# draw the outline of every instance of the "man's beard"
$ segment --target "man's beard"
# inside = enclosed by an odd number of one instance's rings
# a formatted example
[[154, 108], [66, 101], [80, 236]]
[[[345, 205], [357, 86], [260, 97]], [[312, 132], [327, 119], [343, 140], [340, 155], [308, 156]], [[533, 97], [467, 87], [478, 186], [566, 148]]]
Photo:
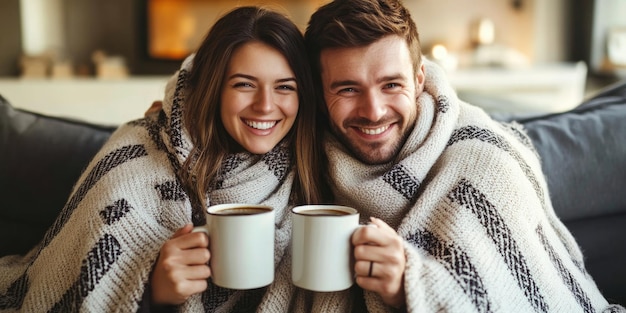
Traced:
[[[379, 142], [364, 144], [356, 144], [347, 136], [342, 132], [339, 129], [335, 124], [331, 123], [331, 129], [336, 137], [347, 149], [353, 156], [362, 162], [369, 165], [376, 165], [388, 163], [395, 159], [406, 142], [415, 127], [415, 123], [412, 123], [410, 127], [403, 133], [401, 138], [391, 145], [392, 146], [387, 147], [388, 142]], [[382, 147], [386, 147], [384, 152], [381, 154]], [[367, 147], [369, 149], [363, 149], [363, 147]]]

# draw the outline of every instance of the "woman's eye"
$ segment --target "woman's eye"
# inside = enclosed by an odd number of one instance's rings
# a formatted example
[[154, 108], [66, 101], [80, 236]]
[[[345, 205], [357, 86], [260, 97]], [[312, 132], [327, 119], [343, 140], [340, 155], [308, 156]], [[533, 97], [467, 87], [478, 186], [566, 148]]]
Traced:
[[246, 82], [238, 82], [233, 85], [235, 88], [246, 87], [252, 87], [254, 86], [250, 83]]
[[281, 85], [276, 88], [280, 90], [295, 91], [296, 89], [296, 87], [291, 85]]

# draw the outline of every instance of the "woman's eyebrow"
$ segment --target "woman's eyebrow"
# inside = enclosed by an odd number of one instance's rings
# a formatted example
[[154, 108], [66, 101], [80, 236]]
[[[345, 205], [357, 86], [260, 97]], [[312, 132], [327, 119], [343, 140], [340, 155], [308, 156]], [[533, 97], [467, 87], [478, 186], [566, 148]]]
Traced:
[[228, 80], [235, 78], [243, 78], [256, 81], [257, 79], [256, 77], [249, 75], [240, 73], [236, 73], [228, 77]]
[[295, 77], [289, 77], [287, 78], [277, 79], [275, 82], [277, 83], [293, 81], [293, 82], [297, 82], [296, 81]]

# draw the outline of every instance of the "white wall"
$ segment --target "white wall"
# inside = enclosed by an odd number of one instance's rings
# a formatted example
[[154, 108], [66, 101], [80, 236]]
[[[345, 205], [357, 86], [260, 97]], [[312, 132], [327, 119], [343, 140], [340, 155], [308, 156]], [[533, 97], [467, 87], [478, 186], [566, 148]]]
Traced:
[[590, 63], [590, 67], [594, 70], [601, 70], [606, 54], [607, 38], [607, 34], [610, 29], [614, 27], [626, 27], [626, 0], [595, 0], [594, 17], [594, 21], [592, 29], [592, 35]]
[[512, 5], [513, 1], [491, 0], [405, 0], [404, 3], [411, 12], [420, 33], [420, 38], [423, 48], [427, 49], [435, 43], [442, 43], [451, 51], [471, 49], [471, 28], [473, 23], [480, 18], [489, 18], [495, 23], [495, 42], [509, 46], [521, 52], [531, 59], [535, 57], [534, 44], [535, 26], [533, 22], [534, 14], [534, 2], [543, 0], [523, 0], [521, 9], [515, 9]]
[[22, 47], [25, 54], [30, 55], [39, 55], [48, 52], [64, 53], [65, 43], [63, 21], [62, 0], [20, 0], [20, 6], [22, 33]]

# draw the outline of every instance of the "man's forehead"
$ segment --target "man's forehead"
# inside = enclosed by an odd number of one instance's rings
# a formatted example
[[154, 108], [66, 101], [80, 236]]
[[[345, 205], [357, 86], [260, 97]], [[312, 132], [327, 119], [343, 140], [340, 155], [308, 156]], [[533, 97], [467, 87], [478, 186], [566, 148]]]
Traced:
[[407, 76], [407, 70], [412, 71], [412, 59], [410, 55], [408, 47], [403, 39], [397, 36], [387, 36], [367, 46], [351, 47], [328, 48], [321, 51], [320, 56], [320, 68], [322, 75], [326, 76], [331, 75], [333, 80], [350, 80], [361, 75], [364, 78], [373, 79], [372, 75], [376, 76], [378, 80], [382, 77], [399, 77], [401, 73]]

